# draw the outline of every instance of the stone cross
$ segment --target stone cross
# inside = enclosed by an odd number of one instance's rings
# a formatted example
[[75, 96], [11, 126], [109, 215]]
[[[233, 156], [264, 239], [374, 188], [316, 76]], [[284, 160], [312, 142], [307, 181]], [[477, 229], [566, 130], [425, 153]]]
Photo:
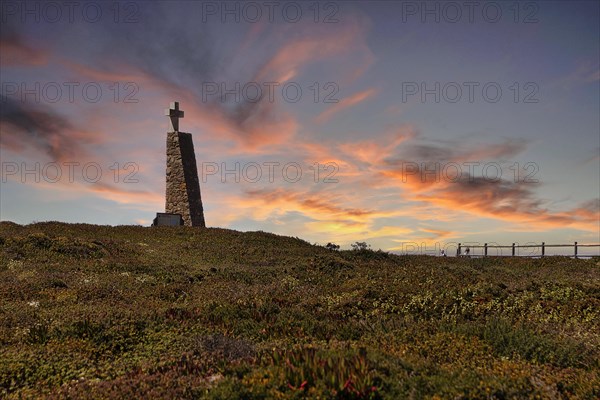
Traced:
[[184, 111], [179, 110], [179, 102], [170, 102], [170, 109], [165, 109], [165, 115], [170, 117], [170, 132], [179, 132], [179, 118], [184, 118]]

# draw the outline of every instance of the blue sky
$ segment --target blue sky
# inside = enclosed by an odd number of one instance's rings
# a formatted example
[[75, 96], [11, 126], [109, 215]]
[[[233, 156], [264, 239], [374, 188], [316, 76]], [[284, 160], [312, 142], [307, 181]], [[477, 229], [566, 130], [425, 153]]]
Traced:
[[[479, 2], [470, 19], [467, 3], [427, 2], [276, 2], [272, 22], [262, 2], [253, 9], [240, 2], [120, 2], [117, 16], [111, 2], [81, 2], [71, 20], [63, 3], [59, 2], [61, 16], [42, 2], [29, 2], [24, 15], [22, 2], [2, 2], [0, 38], [2, 97], [0, 136], [2, 170], [0, 218], [21, 223], [50, 220], [104, 224], [149, 224], [155, 213], [164, 209], [164, 151], [168, 119], [161, 114], [171, 101], [178, 100], [186, 113], [180, 128], [193, 134], [200, 174], [215, 166], [234, 170], [239, 162], [240, 176], [207, 175], [201, 185], [207, 225], [236, 229], [272, 231], [320, 243], [334, 241], [346, 247], [354, 241], [368, 241], [373, 247], [402, 252], [408, 242], [433, 246], [459, 242], [600, 242], [599, 2]], [[297, 182], [282, 173], [285, 166], [292, 172], [300, 168], [303, 176]], [[261, 165], [262, 179], [252, 183], [253, 168]], [[265, 96], [253, 103], [254, 87], [261, 87]], [[235, 95], [210, 92], [215, 86], [239, 93]], [[314, 163], [327, 167], [315, 180]], [[232, 14], [220, 15], [225, 9], [238, 10], [239, 23]], [[256, 8], [263, 14], [259, 21], [251, 23]], [[274, 168], [273, 182], [268, 181], [269, 164]], [[297, 102], [292, 99], [298, 87], [303, 91]], [[267, 97], [269, 85], [274, 88], [272, 101]], [[98, 167], [102, 174], [96, 183], [93, 178]], [[463, 175], [453, 179], [458, 165]], [[73, 88], [73, 100], [69, 99], [68, 84]], [[62, 177], [54, 179], [57, 165]], [[293, 23], [298, 8], [303, 14]], [[422, 16], [423, 7], [434, 11]], [[334, 181], [323, 181], [332, 172]], [[315, 23], [315, 4], [320, 12]]]

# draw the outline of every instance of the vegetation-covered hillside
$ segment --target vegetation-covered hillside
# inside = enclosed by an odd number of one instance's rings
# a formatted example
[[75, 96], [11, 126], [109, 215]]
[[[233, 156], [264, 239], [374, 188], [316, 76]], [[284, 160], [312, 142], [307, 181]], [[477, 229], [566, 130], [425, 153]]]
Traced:
[[260, 232], [243, 233], [222, 229], [119, 227], [41, 223], [23, 226], [0, 222], [0, 397], [21, 398], [25, 397], [110, 399], [201, 398], [219, 399], [322, 398], [362, 399], [445, 398], [564, 398], [597, 399], [600, 395], [600, 263], [596, 260], [506, 258], [467, 259], [418, 256], [396, 256], [367, 250], [333, 251], [297, 239]]

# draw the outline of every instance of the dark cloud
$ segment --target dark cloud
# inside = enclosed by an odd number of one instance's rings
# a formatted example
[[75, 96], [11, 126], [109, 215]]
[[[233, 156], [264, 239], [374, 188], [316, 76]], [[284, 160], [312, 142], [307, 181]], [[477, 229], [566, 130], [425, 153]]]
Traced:
[[[529, 216], [543, 211], [543, 202], [533, 194], [539, 183], [533, 183], [503, 179], [501, 171], [491, 169], [487, 177], [481, 166], [488, 162], [500, 163], [526, 149], [527, 141], [519, 139], [508, 139], [498, 144], [475, 145], [458, 140], [439, 143], [411, 143], [401, 146], [399, 156], [388, 158], [385, 162], [387, 169], [384, 175], [400, 178], [403, 184], [417, 199], [459, 208], [467, 212], [483, 212], [487, 214], [495, 214], [499, 217], [505, 215], [518, 213]], [[468, 162], [479, 163], [479, 170], [475, 166], [474, 175], [469, 169]], [[443, 169], [451, 163], [461, 169], [451, 167]]]
[[75, 127], [64, 117], [46, 108], [33, 108], [29, 104], [26, 108], [23, 104], [0, 94], [0, 129], [2, 133], [0, 137], [3, 146], [15, 150], [22, 148], [26, 144], [30, 144], [47, 154], [53, 160], [63, 160], [84, 155], [84, 151], [78, 140]]
[[478, 143], [473, 140], [448, 140], [431, 143], [408, 143], [402, 146], [398, 155], [394, 157], [390, 157], [385, 161], [390, 165], [410, 161], [421, 163], [473, 162], [500, 161], [513, 157], [522, 152], [526, 149], [529, 143], [526, 139], [514, 138], [510, 138], [498, 143], [492, 143], [482, 144]]
[[403, 154], [410, 155], [410, 159], [423, 160], [422, 162], [437, 162], [448, 161], [449, 159], [456, 151], [452, 148], [444, 148], [436, 146], [430, 145], [418, 144], [420, 145], [414, 144], [416, 145], [409, 145], [403, 150]]
[[474, 177], [464, 173], [460, 180], [451, 183], [444, 188], [444, 196], [459, 199], [462, 204], [466, 205], [475, 204], [483, 208], [487, 207], [492, 212], [516, 212], [518, 211], [534, 213], [540, 210], [543, 202], [539, 199], [535, 198], [533, 189], [539, 185], [533, 183], [515, 182], [502, 179], [494, 180], [483, 177]]

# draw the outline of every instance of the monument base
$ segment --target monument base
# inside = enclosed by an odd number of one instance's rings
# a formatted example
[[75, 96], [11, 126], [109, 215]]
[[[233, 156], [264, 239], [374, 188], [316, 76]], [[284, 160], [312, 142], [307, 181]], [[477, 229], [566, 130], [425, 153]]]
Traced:
[[152, 225], [153, 227], [160, 226], [180, 226], [184, 225], [182, 216], [180, 214], [158, 213], [157, 214], [153, 221]]

